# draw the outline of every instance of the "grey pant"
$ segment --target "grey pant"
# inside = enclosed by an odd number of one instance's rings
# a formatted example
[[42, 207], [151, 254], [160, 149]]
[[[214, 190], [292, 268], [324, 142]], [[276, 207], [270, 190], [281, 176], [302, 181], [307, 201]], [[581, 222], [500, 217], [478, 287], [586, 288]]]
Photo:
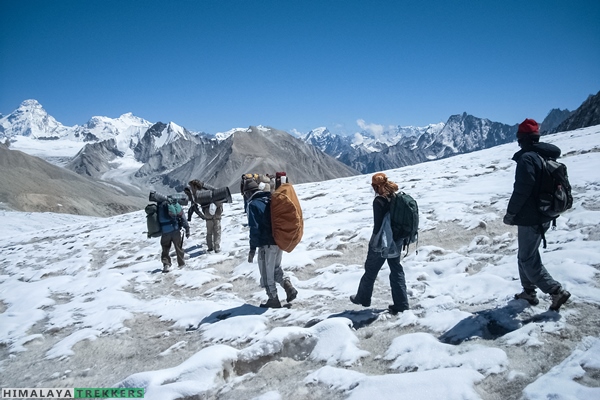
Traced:
[[270, 245], [266, 246], [258, 247], [258, 263], [260, 275], [260, 283], [261, 287], [265, 288], [268, 297], [271, 298], [277, 296], [277, 292], [276, 283], [283, 285], [284, 275], [281, 265], [282, 255], [282, 250], [276, 245]]
[[538, 288], [545, 293], [552, 293], [561, 288], [560, 283], [554, 280], [550, 274], [543, 265], [539, 251], [543, 233], [549, 228], [550, 224], [549, 222], [542, 225], [543, 231], [540, 231], [540, 226], [518, 226], [518, 254], [517, 256], [520, 280], [524, 289], [528, 291]]
[[220, 252], [221, 232], [221, 218], [216, 218], [214, 219], [206, 219], [206, 236], [207, 246], [209, 249], [213, 249]]

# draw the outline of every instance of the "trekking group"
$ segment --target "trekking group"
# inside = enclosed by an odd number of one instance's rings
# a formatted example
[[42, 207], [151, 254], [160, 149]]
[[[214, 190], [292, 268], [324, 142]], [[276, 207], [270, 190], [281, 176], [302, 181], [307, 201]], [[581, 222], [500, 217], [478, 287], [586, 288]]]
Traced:
[[[521, 149], [513, 156], [516, 166], [514, 186], [503, 221], [506, 225], [516, 225], [518, 237], [517, 263], [522, 292], [515, 295], [515, 299], [525, 300], [532, 305], [539, 304], [536, 288], [551, 296], [550, 310], [557, 311], [572, 296], [561, 283], [555, 280], [543, 265], [539, 251], [541, 242], [546, 247], [545, 233], [561, 213], [572, 207], [573, 199], [565, 165], [556, 160], [562, 151], [554, 145], [540, 142], [539, 126], [535, 120], [527, 119], [518, 126], [517, 141]], [[283, 251], [291, 252], [301, 240], [303, 232], [302, 210], [293, 186], [289, 183], [285, 171], [273, 175], [245, 174], [241, 176], [240, 187], [249, 229], [249, 249], [247, 261], [252, 263], [256, 257], [260, 275], [260, 286], [266, 290], [267, 300], [259, 306], [269, 308], [282, 308], [277, 292], [277, 283], [284, 289], [288, 304], [295, 299], [299, 293], [281, 267]], [[410, 195], [400, 191], [398, 185], [381, 172], [372, 175], [371, 186], [375, 195], [373, 202], [373, 228], [364, 265], [364, 271], [355, 294], [350, 296], [351, 303], [370, 308], [374, 284], [381, 267], [387, 262], [390, 271], [389, 278], [392, 301], [387, 310], [394, 315], [409, 309], [406, 282], [401, 260], [403, 251], [408, 252], [408, 246], [418, 241], [419, 213], [417, 203]], [[189, 222], [194, 214], [206, 221], [206, 237], [208, 252], [221, 252], [221, 219], [224, 202], [231, 202], [230, 194], [215, 196], [217, 189], [197, 180], [192, 180], [184, 190], [190, 205], [186, 221], [179, 199], [169, 196], [163, 199], [158, 207], [147, 211], [148, 216], [157, 211], [160, 227], [163, 273], [171, 269], [170, 246], [174, 245], [179, 267], [185, 266], [184, 253], [182, 249], [183, 231], [187, 238], [190, 234]], [[151, 230], [149, 222], [148, 236], [157, 236]]]

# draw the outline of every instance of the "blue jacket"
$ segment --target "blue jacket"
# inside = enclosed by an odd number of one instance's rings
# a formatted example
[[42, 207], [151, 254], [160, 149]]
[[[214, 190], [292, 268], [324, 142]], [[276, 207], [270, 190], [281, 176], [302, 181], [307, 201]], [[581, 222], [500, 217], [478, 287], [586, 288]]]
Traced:
[[538, 211], [537, 201], [543, 165], [540, 156], [556, 159], [560, 156], [561, 151], [557, 146], [546, 143], [538, 143], [524, 147], [518, 152], [514, 154], [513, 160], [517, 162], [515, 177], [514, 189], [508, 204], [507, 213], [515, 216], [513, 220], [515, 225], [530, 226], [542, 224], [553, 219], [542, 214]]
[[[166, 201], [159, 204], [158, 209], [158, 218], [161, 228], [163, 234], [170, 233], [180, 229], [179, 223], [177, 217], [183, 217], [183, 211], [180, 205], [176, 203], [174, 204], [170, 204]], [[181, 218], [184, 220], [186, 218]]]
[[248, 202], [247, 209], [248, 224], [250, 231], [250, 247], [252, 251], [259, 247], [276, 244], [272, 234], [270, 206], [271, 192], [256, 191], [250, 198]]

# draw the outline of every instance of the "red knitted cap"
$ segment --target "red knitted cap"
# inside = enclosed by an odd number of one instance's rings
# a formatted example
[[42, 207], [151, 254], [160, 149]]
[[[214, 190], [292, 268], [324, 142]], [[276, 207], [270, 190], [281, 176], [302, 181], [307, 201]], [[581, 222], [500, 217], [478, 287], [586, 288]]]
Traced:
[[518, 127], [517, 135], [522, 134], [529, 135], [527, 134], [535, 135], [539, 135], [539, 126], [537, 122], [535, 120], [531, 119], [525, 119]]

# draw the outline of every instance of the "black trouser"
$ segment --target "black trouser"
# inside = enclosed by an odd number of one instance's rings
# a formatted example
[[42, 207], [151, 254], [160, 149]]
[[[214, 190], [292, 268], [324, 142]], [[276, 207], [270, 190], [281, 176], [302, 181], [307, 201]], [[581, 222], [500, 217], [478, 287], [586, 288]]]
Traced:
[[380, 270], [386, 260], [390, 269], [390, 273], [389, 277], [394, 309], [398, 311], [403, 311], [409, 309], [407, 294], [406, 290], [405, 275], [400, 261], [400, 257], [386, 259], [380, 256], [377, 252], [373, 251], [369, 248], [365, 265], [365, 271], [361, 279], [356, 296], [356, 301], [368, 307], [371, 302], [371, 298], [375, 281]]

